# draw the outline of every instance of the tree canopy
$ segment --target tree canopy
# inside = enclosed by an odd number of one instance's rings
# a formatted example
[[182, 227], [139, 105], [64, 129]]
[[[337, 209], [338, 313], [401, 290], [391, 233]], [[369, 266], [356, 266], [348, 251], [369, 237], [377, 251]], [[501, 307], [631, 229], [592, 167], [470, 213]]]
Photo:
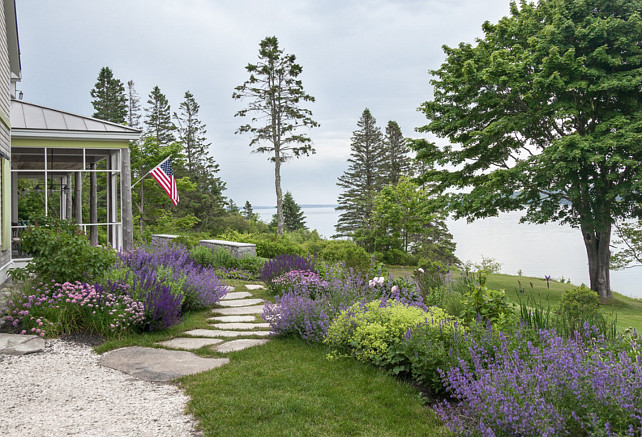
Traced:
[[92, 99], [92, 105], [95, 111], [93, 117], [103, 120], [121, 124], [125, 123], [127, 115], [127, 100], [123, 84], [120, 80], [115, 78], [112, 71], [109, 67], [103, 67], [100, 71], [97, 81], [94, 87], [90, 92]]
[[278, 234], [283, 234], [284, 226], [280, 165], [292, 157], [298, 157], [315, 153], [311, 138], [299, 132], [300, 128], [312, 128], [319, 125], [313, 120], [311, 111], [301, 106], [302, 102], [314, 102], [314, 97], [306, 93], [298, 77], [302, 71], [302, 67], [295, 63], [295, 55], [285, 54], [279, 47], [277, 37], [267, 37], [260, 42], [259, 61], [255, 64], [248, 64], [245, 68], [250, 75], [249, 79], [235, 89], [233, 99], [249, 99], [248, 106], [234, 114], [240, 117], [252, 115], [252, 122], [239, 127], [236, 133], [248, 133], [252, 135], [249, 146], [256, 147], [254, 152], [270, 154], [269, 160], [274, 162], [278, 225], [277, 230]]
[[444, 47], [446, 61], [433, 73], [434, 98], [420, 107], [430, 122], [419, 130], [448, 140], [451, 144], [439, 146], [425, 141], [416, 143], [419, 158], [443, 166], [425, 172], [421, 179], [447, 198], [447, 205], [457, 216], [472, 219], [497, 215], [500, 211], [525, 210], [523, 220], [538, 223], [556, 221], [579, 228], [587, 250], [591, 288], [604, 297], [611, 297], [609, 271], [611, 227], [615, 220], [640, 215], [642, 162], [642, 27], [640, 0], [542, 0], [536, 4], [524, 2], [511, 4], [511, 14], [495, 24], [483, 23], [484, 36], [474, 44], [462, 43], [457, 47]]

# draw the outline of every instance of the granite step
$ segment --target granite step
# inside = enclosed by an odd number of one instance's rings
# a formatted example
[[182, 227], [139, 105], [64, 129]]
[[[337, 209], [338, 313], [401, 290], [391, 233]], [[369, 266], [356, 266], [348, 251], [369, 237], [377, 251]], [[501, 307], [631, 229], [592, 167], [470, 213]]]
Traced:
[[241, 315], [237, 316], [231, 315], [229, 316], [219, 316], [211, 317], [207, 319], [210, 323], [220, 322], [225, 323], [232, 323], [249, 322], [251, 323], [256, 321], [256, 316], [250, 315]]
[[256, 284], [246, 284], [245, 287], [246, 289], [251, 290], [265, 289], [266, 288], [262, 285]]
[[239, 307], [217, 308], [212, 310], [212, 313], [220, 315], [240, 315], [259, 314], [263, 314], [264, 305], [257, 305], [255, 306]]
[[211, 346], [219, 344], [224, 341], [219, 339], [213, 338], [196, 338], [178, 337], [169, 340], [157, 343], [155, 344], [165, 347], [173, 349], [184, 349], [193, 350], [198, 349], [205, 346]]
[[269, 331], [237, 331], [221, 330], [199, 329], [195, 329], [188, 331], [184, 332], [185, 335], [190, 335], [196, 337], [226, 338], [233, 337], [238, 337], [257, 336], [263, 337], [271, 335]]
[[221, 299], [222, 300], [226, 300], [241, 299], [245, 298], [252, 297], [252, 294], [248, 292], [243, 291], [241, 292], [232, 292], [226, 293], [228, 294]]
[[225, 329], [236, 330], [244, 330], [263, 329], [267, 329], [271, 326], [267, 323], [216, 323], [211, 325], [215, 327], [215, 328], [225, 330]]
[[240, 307], [261, 304], [264, 302], [262, 299], [239, 299], [237, 300], [222, 300], [218, 302], [217, 301], [217, 305], [224, 307]]
[[264, 339], [239, 339], [226, 342], [220, 345], [213, 347], [212, 349], [218, 352], [224, 353], [238, 351], [246, 349], [250, 347], [261, 345], [265, 344], [271, 340]]

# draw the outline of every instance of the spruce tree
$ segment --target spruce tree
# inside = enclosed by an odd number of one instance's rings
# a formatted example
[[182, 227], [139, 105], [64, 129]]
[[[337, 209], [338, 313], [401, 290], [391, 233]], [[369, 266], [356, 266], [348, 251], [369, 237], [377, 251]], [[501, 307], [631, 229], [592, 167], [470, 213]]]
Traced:
[[[304, 214], [299, 205], [295, 201], [292, 194], [288, 190], [283, 198], [283, 206], [284, 226], [285, 230], [289, 232], [306, 229], [305, 218]], [[277, 222], [277, 216], [275, 213], [269, 226], [276, 226]]]
[[123, 84], [120, 80], [114, 78], [112, 71], [109, 67], [104, 67], [99, 71], [98, 79], [94, 87], [90, 92], [92, 99], [92, 104], [95, 110], [93, 117], [103, 120], [121, 124], [125, 124], [127, 113], [127, 100]]
[[244, 218], [249, 221], [257, 221], [258, 219], [258, 214], [254, 213], [253, 208], [250, 202], [246, 201], [244, 206], [243, 209], [243, 213], [242, 213]]
[[172, 120], [170, 105], [166, 97], [156, 85], [149, 94], [148, 105], [145, 109], [146, 114], [145, 121], [145, 137], [155, 137], [161, 146], [166, 146], [176, 141], [175, 134], [176, 127]]
[[314, 98], [303, 91], [302, 82], [298, 78], [303, 68], [295, 62], [295, 56], [286, 54], [279, 48], [277, 37], [268, 37], [260, 42], [259, 63], [247, 65], [246, 70], [251, 76], [245, 83], [235, 88], [233, 99], [250, 98], [248, 108], [239, 111], [234, 115], [242, 117], [252, 114], [252, 123], [256, 122], [262, 125], [245, 124], [238, 129], [237, 133], [249, 133], [253, 135], [249, 146], [257, 146], [255, 152], [271, 154], [269, 160], [274, 162], [277, 211], [277, 233], [282, 234], [284, 229], [283, 204], [280, 165], [293, 156], [297, 158], [315, 152], [312, 146], [312, 140], [307, 136], [296, 131], [304, 127], [312, 128], [319, 125], [311, 117], [311, 111], [300, 106], [302, 102], [313, 102]]
[[349, 167], [339, 179], [337, 185], [344, 190], [339, 196], [337, 210], [341, 212], [335, 228], [338, 236], [351, 236], [368, 250], [372, 249], [370, 242], [363, 236], [368, 226], [368, 221], [372, 215], [374, 196], [384, 187], [385, 179], [382, 174], [385, 164], [386, 153], [383, 146], [382, 133], [376, 125], [376, 120], [366, 108], [357, 124], [358, 129], [353, 132], [349, 162]]
[[128, 103], [127, 114], [127, 125], [134, 128], [139, 128], [140, 126], [141, 111], [140, 102], [140, 98], [138, 93], [135, 89], [135, 84], [133, 80], [129, 80], [127, 84]]
[[411, 176], [412, 165], [411, 163], [410, 150], [397, 122], [393, 121], [389, 121], [386, 127], [386, 131], [383, 143], [386, 155], [383, 169], [383, 173], [385, 178], [385, 182], [397, 185], [401, 177], [406, 176]]
[[199, 118], [200, 107], [191, 93], [187, 91], [184, 96], [184, 100], [179, 106], [181, 114], [173, 114], [179, 126], [177, 130], [178, 140], [182, 146], [181, 160], [177, 160], [176, 171], [177, 177], [187, 177], [196, 184], [196, 190], [184, 196], [185, 213], [191, 213], [200, 220], [199, 226], [202, 231], [212, 227], [216, 216], [223, 214], [225, 207], [225, 200], [222, 194], [225, 188], [224, 182], [215, 175], [220, 171], [219, 166], [209, 152], [210, 143], [207, 142], [205, 125]]

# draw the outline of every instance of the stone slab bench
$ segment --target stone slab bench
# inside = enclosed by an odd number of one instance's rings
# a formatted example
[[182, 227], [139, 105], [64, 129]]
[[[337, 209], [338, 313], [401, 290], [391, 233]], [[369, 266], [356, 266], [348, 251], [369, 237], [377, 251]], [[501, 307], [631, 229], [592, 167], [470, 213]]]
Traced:
[[[249, 256], [256, 256], [256, 244], [244, 243], [220, 240], [200, 240], [198, 245], [207, 247], [211, 249], [218, 249], [222, 248], [228, 251], [236, 258], [240, 258], [246, 255]], [[152, 244], [164, 241], [170, 241], [178, 237], [177, 235], [161, 234], [154, 234], [152, 237]]]

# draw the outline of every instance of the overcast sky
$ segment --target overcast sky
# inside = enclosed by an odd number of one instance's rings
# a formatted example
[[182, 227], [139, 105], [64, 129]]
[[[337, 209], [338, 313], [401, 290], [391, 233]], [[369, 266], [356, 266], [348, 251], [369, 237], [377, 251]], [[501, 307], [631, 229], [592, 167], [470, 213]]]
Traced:
[[425, 124], [425, 119], [415, 108], [431, 97], [428, 70], [438, 68], [444, 59], [442, 46], [470, 42], [482, 35], [481, 26], [484, 21], [496, 22], [509, 11], [508, 0], [353, 1], [349, 0], [272, 1], [142, 0], [16, 0], [23, 78], [18, 87], [23, 91], [25, 101], [88, 116], [93, 114], [90, 93], [101, 67], [108, 66], [123, 83], [133, 79], [144, 106], [152, 86], [158, 85], [176, 112], [186, 90], [192, 91], [201, 108], [200, 117], [207, 127], [213, 155], [221, 168], [220, 175], [227, 185], [225, 194], [241, 206], [248, 200], [254, 205], [275, 205], [273, 166], [265, 155], [251, 154], [248, 135], [234, 134], [242, 120], [233, 116], [244, 104], [231, 98], [233, 89], [247, 80], [246, 65], [257, 61], [259, 42], [267, 36], [276, 36], [285, 53], [295, 54], [304, 71], [300, 77], [307, 92], [317, 99], [308, 106], [320, 127], [309, 131], [318, 154], [288, 162], [282, 168], [282, 188], [291, 191], [298, 204], [335, 204], [338, 194], [336, 180], [347, 168], [351, 135], [364, 108], [368, 107], [383, 131], [388, 120], [397, 120], [405, 136], [416, 137], [415, 128]]

